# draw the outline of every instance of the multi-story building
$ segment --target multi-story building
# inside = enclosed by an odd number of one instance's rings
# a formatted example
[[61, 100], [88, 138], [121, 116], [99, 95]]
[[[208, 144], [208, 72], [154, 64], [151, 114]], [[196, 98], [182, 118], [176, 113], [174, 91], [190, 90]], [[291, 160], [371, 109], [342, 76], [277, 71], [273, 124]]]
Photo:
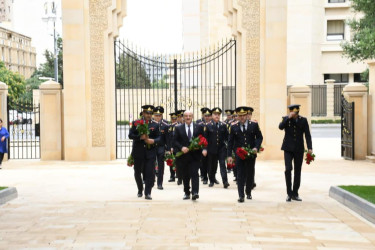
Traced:
[[345, 41], [350, 41], [353, 33], [346, 21], [354, 18], [359, 15], [354, 13], [352, 9], [350, 0], [288, 0], [288, 25], [287, 29], [288, 35], [287, 50], [288, 54], [287, 59], [287, 85], [297, 85], [301, 84], [313, 85], [324, 84], [326, 79], [333, 79], [338, 83], [344, 83], [344, 84], [362, 81], [360, 74], [366, 70], [366, 63], [353, 63], [347, 58], [343, 56], [343, 50], [340, 44]]
[[0, 0], [0, 22], [6, 22], [11, 23], [13, 18], [13, 6], [14, 0]]
[[27, 36], [18, 33], [2, 27], [0, 27], [0, 59], [4, 62], [6, 67], [14, 72], [17, 72], [24, 76], [26, 79], [30, 77], [36, 69], [36, 52], [35, 48], [31, 46], [31, 38]]

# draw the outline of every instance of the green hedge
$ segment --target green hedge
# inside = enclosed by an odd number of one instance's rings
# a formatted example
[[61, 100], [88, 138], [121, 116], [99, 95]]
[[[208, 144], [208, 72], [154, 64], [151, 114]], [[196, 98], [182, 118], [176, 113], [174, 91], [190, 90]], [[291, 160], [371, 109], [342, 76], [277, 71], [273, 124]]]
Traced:
[[374, 204], [375, 204], [375, 186], [360, 186], [355, 185], [351, 186], [339, 186], [339, 187], [356, 195]]
[[341, 122], [342, 121], [338, 119], [338, 120], [327, 119], [325, 120], [313, 120], [311, 121], [313, 125], [314, 124], [340, 124]]
[[0, 187], [0, 190], [6, 189], [8, 187]]
[[125, 120], [120, 120], [122, 121], [117, 121], [117, 125], [128, 125], [131, 123], [129, 121]]

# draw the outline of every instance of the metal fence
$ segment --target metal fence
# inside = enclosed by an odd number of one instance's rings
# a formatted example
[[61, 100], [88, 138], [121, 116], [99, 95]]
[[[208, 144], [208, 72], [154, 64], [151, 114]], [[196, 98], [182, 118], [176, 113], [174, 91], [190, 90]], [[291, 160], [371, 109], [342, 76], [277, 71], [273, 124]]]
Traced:
[[311, 101], [312, 101], [311, 105], [312, 109], [312, 116], [327, 116], [327, 86], [325, 85], [310, 85], [312, 96]]

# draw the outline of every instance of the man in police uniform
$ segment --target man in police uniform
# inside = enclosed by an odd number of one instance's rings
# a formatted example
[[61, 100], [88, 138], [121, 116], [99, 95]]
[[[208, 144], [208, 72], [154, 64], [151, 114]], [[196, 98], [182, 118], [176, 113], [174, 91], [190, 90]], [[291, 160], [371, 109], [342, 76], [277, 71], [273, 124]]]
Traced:
[[[227, 109], [229, 110], [225, 110], [226, 118], [223, 122], [226, 124], [228, 132], [232, 121], [233, 121], [233, 116], [232, 118], [234, 111], [235, 110], [233, 110]], [[231, 173], [231, 169], [229, 167], [227, 170], [227, 173]], [[227, 142], [228, 137], [226, 140], [226, 144]]]
[[[244, 147], [249, 147], [257, 152], [258, 152], [263, 141], [263, 137], [261, 132], [257, 123], [247, 120], [247, 111], [250, 107], [236, 107], [236, 112], [239, 117], [239, 121], [231, 125], [228, 143], [228, 148], [227, 152], [228, 160], [228, 164], [233, 162], [232, 156], [232, 152], [234, 152], [236, 156], [237, 178], [237, 184], [239, 197], [238, 202], [243, 203], [245, 195], [244, 192], [244, 185], [249, 175], [250, 177], [250, 188], [252, 185], [254, 180], [253, 178], [253, 174], [255, 166], [255, 158], [250, 157], [247, 159], [243, 160], [236, 154], [237, 148]], [[252, 199], [251, 191], [251, 190], [246, 190], [247, 199]]]
[[[168, 151], [172, 154], [174, 154], [173, 149], [173, 139], [175, 126], [178, 124], [177, 121], [177, 114], [175, 113], [170, 113], [171, 120], [171, 124], [169, 126], [167, 138], [167, 151]], [[173, 166], [170, 166], [170, 180], [169, 178], [168, 182], [174, 182], [176, 173], [174, 169], [173, 171]]]
[[[140, 135], [137, 130], [136, 126], [132, 125], [129, 131], [129, 139], [133, 139], [132, 154], [134, 161], [134, 174], [135, 180], [137, 184], [138, 190], [138, 197], [142, 197], [143, 187], [141, 173], [144, 173], [145, 190], [144, 191], [145, 195], [145, 199], [152, 200], [151, 193], [152, 188], [154, 184], [155, 174], [155, 167], [156, 151], [155, 144], [159, 143], [160, 141], [159, 127], [157, 123], [151, 119], [153, 114], [154, 106], [150, 105], [142, 105], [143, 113], [143, 121], [148, 124], [149, 135]], [[142, 120], [140, 119], [133, 122], [132, 124]]]
[[[203, 182], [203, 184], [208, 184], [208, 159], [206, 156], [202, 156], [201, 163], [200, 167], [201, 179]], [[202, 108], [201, 110], [203, 117], [202, 121], [196, 123], [204, 127], [211, 121], [212, 115], [211, 110], [207, 108]], [[217, 184], [219, 184], [216, 179], [215, 179]]]
[[207, 150], [208, 154], [207, 158], [208, 166], [209, 178], [210, 182], [209, 187], [213, 187], [216, 179], [216, 174], [218, 162], [220, 166], [220, 171], [224, 187], [225, 189], [229, 186], [226, 169], [225, 162], [227, 148], [225, 143], [226, 143], [228, 136], [228, 132], [226, 124], [220, 121], [220, 116], [222, 111], [218, 106], [212, 110], [212, 121], [206, 125], [205, 136], [208, 142]]
[[205, 118], [204, 120], [205, 116], [205, 112], [210, 109], [206, 107], [204, 107], [200, 109], [201, 113], [201, 118], [197, 120], [196, 121], [197, 124], [199, 124], [203, 122], [204, 124], [205, 122]]
[[168, 134], [169, 125], [167, 124], [163, 118], [164, 110], [164, 108], [160, 106], [156, 106], [154, 110], [154, 120], [158, 123], [159, 127], [160, 135], [160, 142], [156, 144], [155, 145], [157, 149], [157, 162], [158, 166], [157, 179], [157, 188], [161, 190], [163, 190], [163, 186], [164, 166], [164, 160], [166, 148], [167, 148]]
[[[177, 185], [181, 185], [183, 180], [183, 174], [182, 169], [183, 168], [179, 167], [179, 159], [177, 159], [175, 160], [176, 168], [176, 174], [178, 179], [177, 181]], [[184, 117], [183, 117], [185, 110], [178, 110], [176, 111], [177, 115], [177, 125], [184, 124]], [[174, 136], [173, 139], [171, 140], [174, 140]]]
[[[279, 130], [285, 130], [285, 135], [283, 141], [282, 148], [280, 149], [284, 150], [285, 172], [285, 179], [286, 183], [287, 195], [286, 201], [289, 202], [292, 200], [301, 201], [303, 200], [299, 197], [298, 189], [299, 190], [301, 178], [301, 170], [303, 161], [304, 151], [305, 150], [303, 136], [304, 134], [305, 136], [308, 152], [312, 153], [312, 143], [311, 136], [307, 119], [299, 115], [299, 109], [300, 105], [296, 104], [288, 106], [290, 112], [291, 113], [287, 116], [282, 117], [282, 120], [279, 125]], [[292, 186], [292, 172], [293, 168], [292, 161], [294, 161], [294, 174], [293, 189]]]

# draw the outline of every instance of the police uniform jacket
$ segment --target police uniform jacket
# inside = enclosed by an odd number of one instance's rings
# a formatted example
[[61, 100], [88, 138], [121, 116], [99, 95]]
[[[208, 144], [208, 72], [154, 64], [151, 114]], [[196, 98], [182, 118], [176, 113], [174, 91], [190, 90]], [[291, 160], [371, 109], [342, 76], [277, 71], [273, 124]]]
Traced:
[[215, 122], [211, 121], [206, 126], [205, 132], [205, 136], [208, 142], [207, 151], [212, 154], [217, 154], [220, 150], [226, 146], [226, 144], [228, 137], [228, 132], [226, 124], [220, 121], [218, 123], [218, 127]]
[[[148, 135], [150, 139], [154, 139], [154, 144], [147, 145], [144, 141], [140, 139], [140, 136], [136, 128], [136, 126], [132, 125], [129, 131], [129, 139], [133, 139], [132, 152], [132, 156], [135, 158], [144, 158], [149, 159], [154, 157], [155, 159], [156, 155], [156, 150], [155, 145], [160, 142], [160, 137], [159, 126], [157, 122], [151, 120], [148, 126], [149, 131], [149, 135]], [[133, 124], [138, 121], [140, 121], [141, 120], [136, 120]]]
[[170, 124], [169, 127], [167, 137], [167, 151], [169, 151], [173, 148], [173, 144], [175, 128], [178, 124], [177, 122]]
[[164, 153], [166, 149], [167, 151], [168, 149], [167, 145], [168, 141], [168, 135], [169, 125], [165, 122], [163, 120], [158, 123], [160, 134], [160, 141], [155, 145], [157, 148], [157, 153], [160, 154]]
[[285, 134], [282, 145], [281, 149], [285, 151], [296, 152], [304, 152], [305, 148], [304, 147], [303, 133], [305, 136], [306, 142], [308, 149], [312, 149], [312, 143], [311, 136], [308, 123], [306, 118], [298, 115], [297, 119], [289, 118], [288, 116], [284, 116], [281, 121], [279, 125], [279, 130], [285, 130]]
[[259, 127], [258, 123], [253, 121], [245, 121], [248, 123], [246, 131], [244, 133], [241, 129], [240, 122], [236, 122], [232, 124], [230, 128], [228, 141], [227, 156], [232, 156], [232, 152], [234, 152], [235, 153], [238, 147], [244, 147], [257, 148], [259, 152], [259, 150], [263, 140], [263, 137]]

